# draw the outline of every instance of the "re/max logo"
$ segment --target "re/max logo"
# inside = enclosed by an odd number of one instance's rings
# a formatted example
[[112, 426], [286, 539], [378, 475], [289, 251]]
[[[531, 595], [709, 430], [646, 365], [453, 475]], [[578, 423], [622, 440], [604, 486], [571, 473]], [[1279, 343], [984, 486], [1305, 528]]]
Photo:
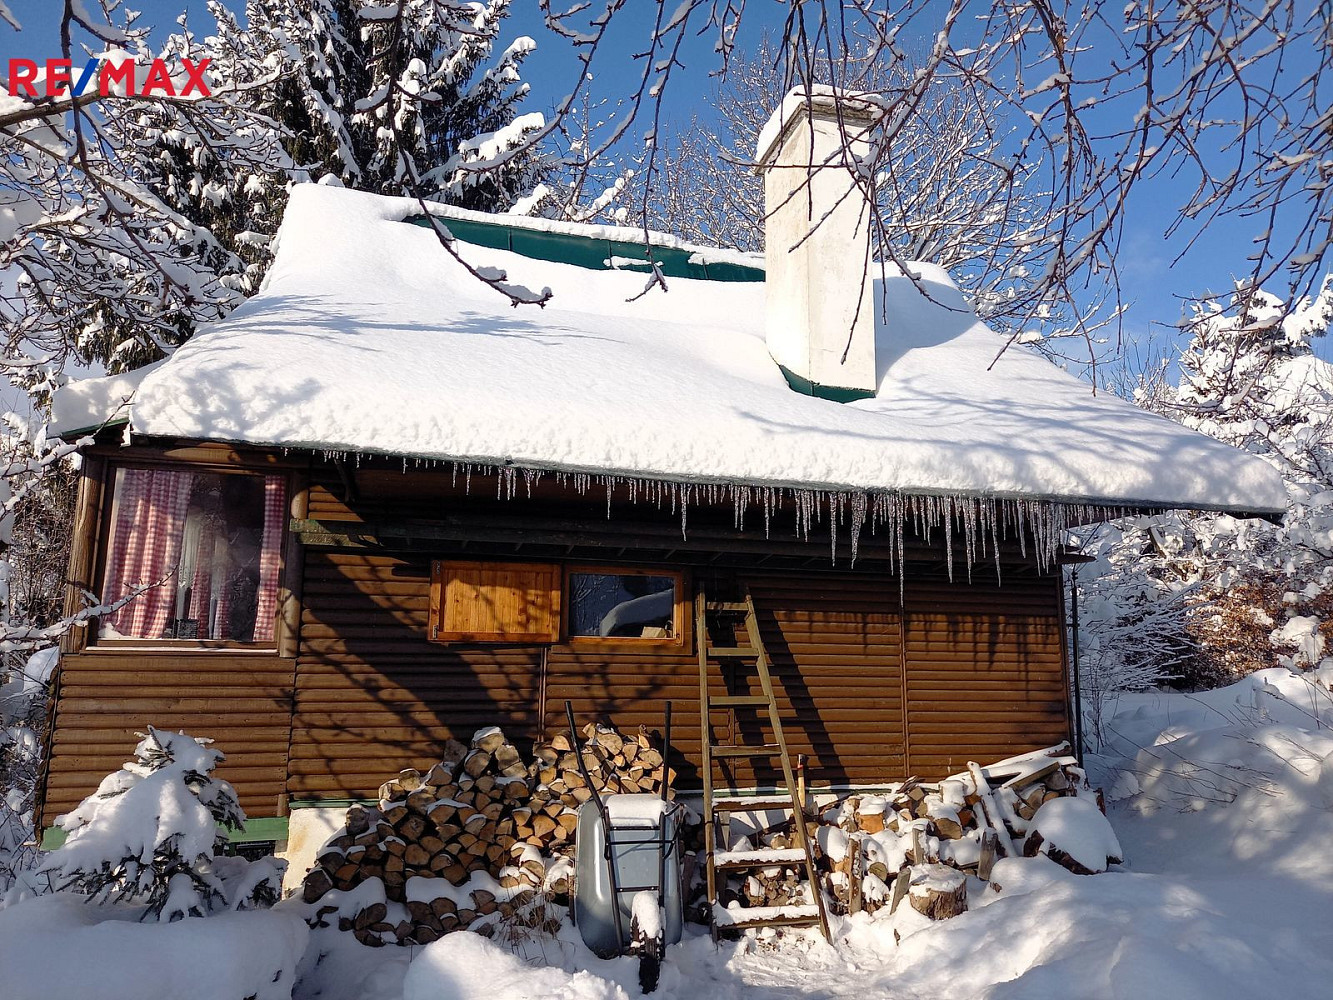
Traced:
[[212, 60], [204, 58], [196, 64], [188, 58], [179, 59], [185, 79], [173, 75], [166, 61], [154, 58], [141, 78], [135, 58], [129, 57], [116, 60], [94, 57], [83, 64], [76, 78], [71, 60], [60, 58], [46, 60], [41, 72], [38, 61], [12, 57], [8, 64], [8, 92], [10, 96], [31, 97], [84, 96], [94, 85], [99, 96], [185, 97], [190, 96], [211, 97], [211, 90], [203, 75]]

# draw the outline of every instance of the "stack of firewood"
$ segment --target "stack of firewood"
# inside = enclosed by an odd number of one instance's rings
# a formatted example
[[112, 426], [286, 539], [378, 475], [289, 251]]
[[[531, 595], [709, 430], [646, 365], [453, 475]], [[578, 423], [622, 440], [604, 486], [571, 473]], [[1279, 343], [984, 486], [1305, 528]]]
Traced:
[[[534, 748], [534, 760], [528, 763], [497, 727], [477, 731], [468, 747], [450, 740], [442, 760], [424, 773], [409, 768], [380, 787], [378, 807], [354, 805], [348, 810], [345, 829], [326, 844], [303, 885], [303, 899], [317, 906], [314, 920], [320, 924], [337, 912], [339, 925], [367, 944], [423, 943], [455, 929], [483, 929], [504, 918], [542, 927], [551, 921], [543, 905], [568, 903], [577, 808], [594, 793], [582, 777], [569, 733]], [[632, 736], [592, 724], [584, 730], [583, 758], [593, 787], [604, 792], [659, 792], [662, 756], [643, 729]], [[358, 891], [372, 880], [384, 886], [380, 896]]]
[[466, 929], [491, 937], [500, 928], [539, 928], [549, 933], [557, 932], [561, 923], [558, 904], [530, 887], [510, 894], [481, 888], [472, 890], [460, 899], [444, 894], [401, 902], [378, 899], [357, 906], [353, 915], [347, 916], [340, 906], [325, 902], [316, 909], [311, 925], [327, 927], [330, 915], [336, 915], [339, 929], [352, 932], [359, 942], [370, 946], [427, 944], [452, 931]]
[[872, 911], [881, 905], [890, 905], [896, 893], [887, 888], [909, 867], [942, 864], [986, 878], [995, 858], [1016, 855], [1030, 820], [1045, 801], [1086, 789], [1085, 774], [1062, 746], [979, 767], [975, 765], [934, 785], [910, 778], [888, 794], [850, 796], [821, 811], [820, 823], [839, 828], [845, 838], [817, 837], [824, 846], [820, 866], [826, 873], [826, 890], [842, 907]]
[[560, 732], [548, 743], [538, 743], [533, 750], [534, 760], [527, 773], [531, 792], [532, 824], [535, 838], [527, 841], [549, 848], [573, 848], [576, 808], [592, 797], [594, 788], [603, 794], [626, 793], [660, 793], [663, 759], [660, 750], [655, 748], [645, 728], [641, 726], [635, 735], [624, 734], [610, 727], [590, 723], [583, 728], [580, 744], [584, 766], [594, 786], [589, 788], [583, 776], [570, 734]]

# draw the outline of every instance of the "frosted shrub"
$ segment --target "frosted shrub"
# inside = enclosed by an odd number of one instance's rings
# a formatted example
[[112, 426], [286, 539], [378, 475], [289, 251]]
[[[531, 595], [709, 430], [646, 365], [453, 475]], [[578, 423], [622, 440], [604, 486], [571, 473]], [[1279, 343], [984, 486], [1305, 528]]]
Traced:
[[135, 749], [135, 759], [102, 781], [97, 791], [57, 822], [67, 833], [65, 845], [50, 854], [41, 867], [57, 890], [82, 893], [99, 902], [126, 902], [144, 904], [144, 915], [167, 921], [225, 910], [271, 905], [278, 897], [285, 864], [268, 857], [255, 862], [218, 856], [227, 841], [225, 829], [242, 829], [245, 817], [231, 785], [211, 774], [224, 755], [206, 740], [149, 728]]
[[1289, 506], [1281, 524], [1211, 512], [1175, 512], [1132, 518], [1084, 532], [1084, 546], [1098, 561], [1080, 572], [1082, 692], [1088, 731], [1099, 746], [1117, 694], [1168, 682], [1189, 689], [1214, 689], [1261, 669], [1282, 665], [1298, 671], [1316, 668], [1333, 653], [1333, 367], [1314, 350], [1333, 322], [1333, 275], [1329, 275], [1314, 296], [1286, 301], [1243, 282], [1227, 297], [1195, 303], [1183, 328], [1191, 340], [1179, 360], [1180, 386], [1165, 383], [1165, 364], [1152, 364], [1131, 387], [1136, 402], [1269, 462], [1285, 479]]

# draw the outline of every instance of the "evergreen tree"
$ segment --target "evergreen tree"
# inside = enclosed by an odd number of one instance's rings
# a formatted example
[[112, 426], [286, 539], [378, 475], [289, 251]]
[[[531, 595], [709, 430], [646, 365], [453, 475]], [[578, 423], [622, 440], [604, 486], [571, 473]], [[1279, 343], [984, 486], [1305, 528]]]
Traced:
[[1290, 302], [1241, 282], [1229, 296], [1192, 303], [1183, 330], [1190, 338], [1180, 358], [1179, 386], [1162, 385], [1154, 371], [1141, 379], [1137, 402], [1271, 463], [1286, 480], [1289, 507], [1281, 524], [1206, 512], [1182, 512], [1134, 518], [1087, 533], [1098, 562], [1082, 574], [1083, 699], [1090, 731], [1097, 735], [1108, 696], [1166, 681], [1193, 688], [1227, 684], [1254, 670], [1283, 665], [1298, 669], [1316, 667], [1333, 655], [1333, 366], [1316, 355], [1313, 347], [1333, 323], [1333, 277], [1329, 277], [1315, 296]]
[[117, 37], [141, 62], [209, 59], [213, 96], [199, 100], [104, 100], [82, 111], [88, 167], [55, 196], [40, 168], [32, 173], [32, 217], [72, 212], [93, 219], [124, 212], [127, 225], [59, 232], [47, 227], [5, 249], [18, 280], [11, 316], [11, 352], [38, 347], [60, 368], [68, 356], [121, 371], [155, 360], [190, 336], [198, 324], [219, 318], [259, 287], [291, 182], [329, 180], [380, 194], [412, 194], [477, 210], [504, 211], [531, 191], [547, 166], [533, 137], [545, 127], [542, 115], [520, 113], [528, 88], [519, 71], [534, 42], [523, 37], [498, 50], [510, 0], [480, 4], [425, 0], [372, 4], [333, 0], [250, 0], [245, 24], [220, 0], [208, 6], [215, 30], [200, 36], [182, 16], [179, 30], [151, 51], [144, 31], [126, 29]]
[[145, 913], [167, 921], [189, 915], [202, 916], [219, 909], [270, 905], [278, 899], [285, 863], [268, 858], [253, 862], [219, 856], [227, 842], [226, 829], [243, 829], [245, 817], [230, 784], [212, 775], [224, 755], [209, 746], [211, 741], [149, 728], [135, 749], [135, 759], [104, 779], [95, 793], [58, 821], [68, 835], [65, 844], [47, 857], [40, 870], [49, 874], [58, 889], [79, 892], [101, 902], [144, 903]]

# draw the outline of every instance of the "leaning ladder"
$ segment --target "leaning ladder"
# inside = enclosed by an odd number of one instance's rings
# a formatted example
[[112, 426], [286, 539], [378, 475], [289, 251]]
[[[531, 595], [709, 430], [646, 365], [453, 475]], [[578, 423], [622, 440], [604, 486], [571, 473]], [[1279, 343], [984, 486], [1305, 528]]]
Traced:
[[[713, 936], [721, 929], [778, 926], [818, 926], [827, 941], [830, 935], [806, 823], [774, 694], [767, 654], [760, 635], [754, 601], [747, 587], [742, 601], [709, 601], [702, 586], [695, 595], [695, 625], [699, 672], [704, 791], [703, 803], [707, 892]], [[717, 890], [719, 872], [803, 866], [813, 904], [729, 910], [719, 907]], [[736, 851], [717, 850], [718, 825], [729, 814], [754, 811], [782, 811], [791, 814], [797, 848]], [[713, 769], [718, 761], [740, 758], [780, 758], [785, 788], [766, 796], [713, 796]], [[774, 741], [763, 745], [714, 743], [710, 715], [715, 709], [766, 709]], [[709, 676], [714, 663], [726, 683], [728, 665], [738, 673], [740, 667], [751, 663], [760, 683], [762, 695], [710, 695]], [[720, 631], [727, 618], [744, 620], [748, 646], [713, 646], [710, 625]]]

